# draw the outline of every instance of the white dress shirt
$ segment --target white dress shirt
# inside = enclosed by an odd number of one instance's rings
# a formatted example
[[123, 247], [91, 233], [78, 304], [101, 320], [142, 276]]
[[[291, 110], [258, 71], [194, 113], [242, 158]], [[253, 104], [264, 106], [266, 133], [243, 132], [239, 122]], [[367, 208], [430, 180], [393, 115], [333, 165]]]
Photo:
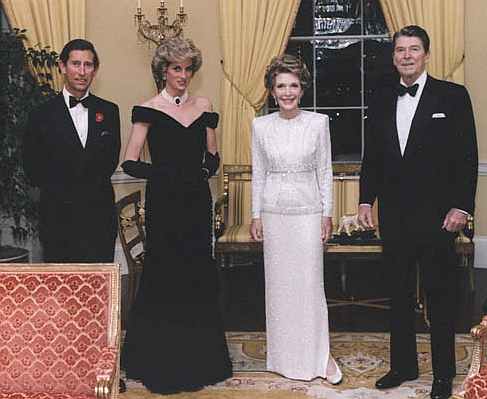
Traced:
[[[427, 79], [427, 74], [425, 70], [413, 84], [418, 84], [418, 89], [414, 97], [407, 93], [402, 96], [398, 96], [396, 111], [396, 121], [401, 154], [404, 155], [404, 152], [407, 142], [412, 122]], [[406, 86], [403, 80], [401, 79], [401, 84]]]
[[[88, 109], [84, 107], [80, 102], [74, 107], [70, 109], [69, 102], [69, 97], [72, 96], [66, 88], [65, 86], [63, 89], [63, 96], [79, 137], [81, 143], [84, 149], [85, 148], [87, 139], [88, 129]], [[89, 93], [88, 91], [80, 100], [88, 97]]]

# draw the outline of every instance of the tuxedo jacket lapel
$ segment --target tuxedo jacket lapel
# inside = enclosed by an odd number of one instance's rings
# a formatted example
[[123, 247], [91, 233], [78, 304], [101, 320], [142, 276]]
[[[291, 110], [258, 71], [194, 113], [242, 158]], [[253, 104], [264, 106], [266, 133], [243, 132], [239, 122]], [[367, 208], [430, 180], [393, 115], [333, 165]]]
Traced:
[[65, 103], [64, 98], [62, 93], [60, 93], [57, 98], [56, 105], [54, 111], [54, 117], [53, 119], [56, 124], [58, 124], [58, 128], [61, 133], [61, 137], [67, 145], [71, 146], [79, 150], [84, 150], [82, 145], [77, 131], [71, 116], [67, 107]]
[[96, 131], [97, 127], [96, 118], [97, 107], [96, 109], [97, 100], [96, 102], [94, 97], [88, 111], [88, 132], [85, 150], [88, 151], [90, 150], [92, 146], [97, 133]]
[[438, 99], [433, 93], [432, 82], [429, 76], [428, 77], [412, 121], [407, 143], [404, 153], [404, 159], [407, 159], [413, 153], [420, 143], [424, 136], [428, 134], [427, 126], [431, 119], [431, 116], [434, 111]]
[[398, 135], [396, 115], [397, 99], [397, 95], [395, 91], [391, 89], [390, 97], [385, 99], [384, 104], [384, 113], [386, 120], [387, 125], [385, 131], [389, 133], [386, 138], [389, 148], [391, 152], [398, 160], [402, 160], [402, 155], [400, 151], [400, 147]]

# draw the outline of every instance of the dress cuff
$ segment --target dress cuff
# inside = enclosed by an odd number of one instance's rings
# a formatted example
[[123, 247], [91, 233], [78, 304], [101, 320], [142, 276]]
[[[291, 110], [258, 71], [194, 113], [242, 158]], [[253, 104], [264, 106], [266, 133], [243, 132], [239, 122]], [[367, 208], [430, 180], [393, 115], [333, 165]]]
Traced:
[[471, 217], [470, 213], [467, 212], [467, 211], [457, 208], [452, 208], [466, 215]]
[[330, 209], [324, 209], [322, 213], [322, 216], [325, 217], [333, 217], [332, 212], [332, 210]]

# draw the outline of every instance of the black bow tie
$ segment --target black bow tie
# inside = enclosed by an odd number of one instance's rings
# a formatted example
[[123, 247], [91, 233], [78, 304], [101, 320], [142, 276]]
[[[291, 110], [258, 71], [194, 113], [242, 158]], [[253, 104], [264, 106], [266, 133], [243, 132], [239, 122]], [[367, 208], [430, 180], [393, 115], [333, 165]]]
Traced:
[[72, 108], [79, 104], [80, 102], [85, 108], [89, 108], [89, 106], [91, 102], [90, 96], [88, 96], [81, 100], [79, 100], [75, 97], [73, 96], [69, 96], [69, 107]]
[[407, 93], [409, 93], [410, 96], [414, 97], [416, 94], [419, 87], [419, 84], [417, 83], [413, 85], [408, 87], [407, 87], [401, 84], [398, 85], [397, 90], [399, 96], [403, 96]]

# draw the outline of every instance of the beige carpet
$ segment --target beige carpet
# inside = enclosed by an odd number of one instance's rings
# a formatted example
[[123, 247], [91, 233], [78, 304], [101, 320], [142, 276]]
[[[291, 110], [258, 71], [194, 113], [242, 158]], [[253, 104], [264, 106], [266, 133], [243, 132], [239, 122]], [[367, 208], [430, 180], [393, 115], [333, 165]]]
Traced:
[[[176, 399], [310, 399], [395, 399], [428, 398], [432, 379], [429, 334], [418, 334], [418, 347], [420, 367], [420, 376], [417, 380], [408, 382], [395, 389], [380, 391], [374, 389], [375, 380], [389, 370], [389, 335], [384, 333], [331, 333], [331, 347], [333, 355], [342, 368], [344, 379], [340, 385], [334, 386], [319, 378], [309, 382], [289, 380], [273, 373], [265, 372], [265, 333], [242, 333], [234, 332], [227, 335], [235, 373], [232, 378], [198, 392], [177, 394], [165, 396]], [[471, 338], [467, 335], [456, 335], [457, 377], [454, 382], [454, 391], [458, 392], [468, 370], [471, 353]], [[152, 394], [136, 381], [128, 381], [128, 391], [121, 395], [121, 399], [153, 399], [164, 396]]]

